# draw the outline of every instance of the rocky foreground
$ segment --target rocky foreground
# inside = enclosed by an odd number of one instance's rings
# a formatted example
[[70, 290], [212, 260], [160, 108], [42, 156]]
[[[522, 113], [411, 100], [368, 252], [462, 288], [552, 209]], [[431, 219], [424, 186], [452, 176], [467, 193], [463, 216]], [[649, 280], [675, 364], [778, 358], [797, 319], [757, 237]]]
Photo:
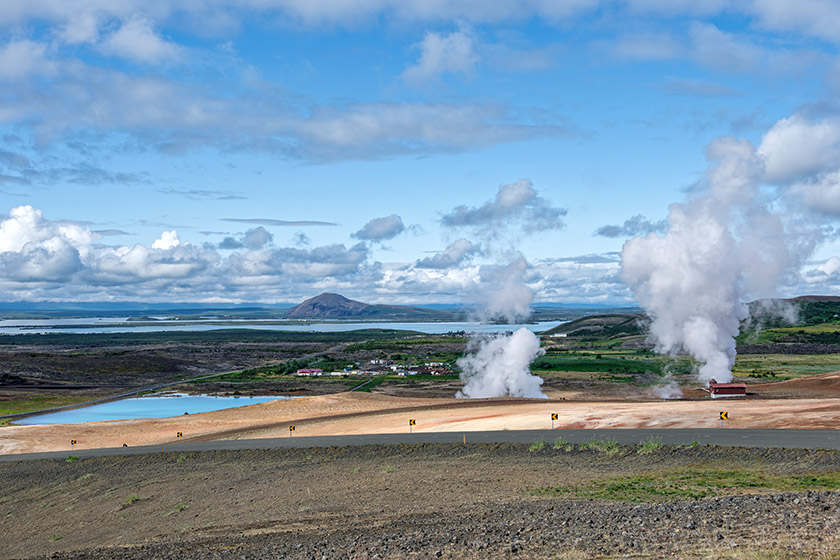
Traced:
[[[635, 446], [606, 451], [568, 446], [476, 445], [420, 445], [408, 446], [170, 454], [71, 461], [38, 461], [0, 464], [0, 554], [4, 558], [104, 559], [293, 558], [662, 558], [840, 558], [840, 492], [825, 488], [837, 484], [840, 453], [820, 451], [731, 449], [703, 447], [653, 449], [642, 455]], [[660, 493], [622, 494], [640, 474]], [[781, 490], [793, 479], [814, 489], [798, 491]], [[706, 489], [703, 484], [711, 472], [716, 477]], [[678, 481], [657, 486], [656, 478]], [[695, 481], [680, 482], [680, 473]], [[616, 499], [642, 499], [640, 504]], [[586, 494], [597, 487], [600, 495]]]

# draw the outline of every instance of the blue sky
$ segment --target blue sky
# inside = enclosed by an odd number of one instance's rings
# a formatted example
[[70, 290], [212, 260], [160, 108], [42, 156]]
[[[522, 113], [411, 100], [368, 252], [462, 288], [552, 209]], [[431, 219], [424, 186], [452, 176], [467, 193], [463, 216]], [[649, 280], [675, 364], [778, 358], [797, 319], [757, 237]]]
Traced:
[[628, 238], [665, 232], [669, 204], [686, 200], [706, 176], [706, 147], [720, 136], [747, 139], [762, 160], [761, 187], [774, 211], [819, 225], [820, 235], [770, 290], [749, 296], [840, 293], [840, 249], [833, 229], [840, 210], [840, 114], [835, 100], [840, 89], [840, 4], [826, 0], [681, 1], [645, 0], [504, 1], [280, 0], [78, 0], [3, 0], [0, 19], [0, 300], [294, 301], [329, 290], [374, 303], [478, 302], [493, 283], [494, 272], [521, 257], [528, 263], [524, 278], [538, 301], [619, 303], [633, 300], [620, 275], [620, 251]]

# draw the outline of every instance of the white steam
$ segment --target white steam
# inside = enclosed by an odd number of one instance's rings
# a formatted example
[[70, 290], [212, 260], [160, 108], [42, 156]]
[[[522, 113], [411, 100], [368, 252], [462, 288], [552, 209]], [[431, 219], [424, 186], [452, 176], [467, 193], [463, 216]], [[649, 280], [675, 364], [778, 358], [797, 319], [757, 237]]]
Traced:
[[682, 398], [683, 393], [677, 382], [667, 377], [664, 381], [656, 385], [652, 389], [653, 395], [657, 398], [669, 400]]
[[544, 353], [538, 337], [527, 328], [523, 327], [512, 334], [501, 335], [489, 338], [472, 338], [468, 346], [468, 354], [457, 361], [458, 366], [462, 369], [461, 378], [465, 385], [456, 395], [457, 398], [488, 398], [509, 395], [515, 397], [538, 398], [546, 398], [539, 387], [544, 383], [542, 379], [531, 374], [529, 367], [533, 360]]
[[[545, 352], [540, 346], [539, 337], [523, 326], [512, 334], [484, 335], [475, 336], [469, 342], [466, 355], [456, 361], [462, 372], [460, 377], [465, 386], [456, 394], [456, 398], [487, 398], [505, 396], [532, 398], [546, 398], [540, 388], [544, 380], [530, 373], [530, 363]], [[503, 318], [510, 323], [525, 319], [529, 315], [534, 292], [523, 282], [528, 263], [521, 256], [509, 264], [494, 271], [487, 305], [479, 314], [484, 318]]]
[[764, 174], [763, 160], [757, 156], [754, 146], [746, 140], [723, 138], [715, 141], [708, 148], [707, 157], [711, 163], [704, 180], [686, 202], [669, 206], [667, 233], [634, 238], [625, 243], [621, 256], [621, 276], [651, 319], [651, 335], [658, 353], [686, 352], [700, 362], [699, 379], [706, 383], [713, 378], [720, 382], [730, 381], [736, 352], [735, 337], [739, 332], [740, 322], [748, 316], [748, 298], [772, 293], [785, 274], [794, 271], [800, 257], [810, 252], [796, 237], [787, 235], [785, 220], [773, 210], [759, 183]]
[[501, 318], [510, 324], [527, 318], [531, 314], [530, 307], [534, 297], [534, 291], [524, 283], [524, 279], [528, 264], [524, 257], [520, 256], [504, 267], [497, 268], [488, 273], [490, 286], [485, 307], [479, 310], [478, 315], [482, 321], [495, 320]]

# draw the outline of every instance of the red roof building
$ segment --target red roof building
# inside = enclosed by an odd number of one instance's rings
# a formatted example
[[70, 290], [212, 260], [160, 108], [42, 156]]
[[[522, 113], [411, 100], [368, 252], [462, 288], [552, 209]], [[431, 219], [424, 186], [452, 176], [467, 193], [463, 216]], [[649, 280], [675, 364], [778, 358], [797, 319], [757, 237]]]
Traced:
[[746, 383], [718, 383], [714, 380], [711, 380], [709, 386], [709, 391], [712, 398], [746, 396]]

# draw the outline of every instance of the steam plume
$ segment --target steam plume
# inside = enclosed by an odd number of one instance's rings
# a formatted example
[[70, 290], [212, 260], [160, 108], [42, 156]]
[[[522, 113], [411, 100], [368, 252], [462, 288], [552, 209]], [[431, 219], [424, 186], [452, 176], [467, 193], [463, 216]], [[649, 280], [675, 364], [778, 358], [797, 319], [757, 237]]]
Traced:
[[[476, 336], [471, 339], [467, 348], [467, 354], [456, 362], [462, 371], [461, 378], [465, 385], [455, 396], [459, 398], [486, 398], [510, 395], [515, 397], [546, 398], [540, 388], [544, 380], [530, 373], [530, 363], [544, 352], [536, 335], [523, 326], [512, 334], [501, 334], [493, 336]], [[508, 323], [526, 319], [530, 314], [530, 307], [534, 296], [533, 291], [523, 282], [528, 263], [520, 256], [510, 264], [497, 270], [487, 305], [480, 314], [486, 318], [503, 317]]]
[[625, 243], [621, 256], [621, 276], [652, 320], [651, 333], [657, 353], [687, 352], [700, 362], [699, 379], [706, 383], [713, 378], [721, 382], [729, 381], [736, 354], [735, 338], [738, 334], [740, 322], [748, 316], [747, 298], [772, 293], [785, 274], [790, 273], [798, 262], [811, 249], [796, 246], [795, 238], [788, 236], [783, 216], [775, 212], [758, 184], [764, 173], [763, 164], [752, 144], [745, 140], [722, 138], [711, 143], [706, 153], [710, 165], [702, 182], [685, 203], [670, 205], [666, 233], [635, 237]]
[[457, 364], [462, 368], [461, 378], [465, 385], [455, 396], [459, 398], [488, 398], [508, 395], [516, 397], [537, 398], [546, 398], [539, 387], [544, 383], [542, 379], [530, 373], [529, 364], [537, 357], [544, 353], [538, 337], [527, 328], [523, 327], [512, 334], [501, 335], [489, 338], [472, 338], [468, 346], [468, 354], [458, 360]]

